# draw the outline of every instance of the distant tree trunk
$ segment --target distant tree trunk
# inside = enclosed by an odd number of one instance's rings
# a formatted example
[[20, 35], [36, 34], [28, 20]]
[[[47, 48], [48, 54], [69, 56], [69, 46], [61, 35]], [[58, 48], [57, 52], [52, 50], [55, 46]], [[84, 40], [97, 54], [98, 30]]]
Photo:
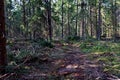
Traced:
[[82, 38], [85, 39], [85, 19], [83, 17], [82, 22]]
[[117, 20], [116, 16], [117, 18], [116, 11], [116, 0], [114, 1], [112, 0], [112, 18], [113, 30], [113, 40], [116, 41], [117, 31], [117, 27], [116, 29], [117, 25]]
[[62, 1], [62, 40], [64, 36], [64, 35], [63, 31], [64, 33], [63, 29], [64, 25], [63, 16], [64, 18], [63, 13], [63, 4], [64, 6], [63, 0]]
[[[30, 20], [28, 19], [31, 15], [31, 11], [29, 10], [32, 8], [28, 7], [27, 7], [26, 11], [27, 9], [26, 14], [26, 20], [27, 18], [26, 22], [27, 32], [26, 36], [27, 34], [27, 38], [31, 39], [31, 31], [30, 33], [28, 26], [29, 28], [29, 24]], [[29, 0], [27, 4], [29, 7], [30, 5], [30, 0]]]
[[[23, 24], [25, 28], [26, 26], [26, 11], [25, 7], [26, 9], [25, 4], [25, 0], [22, 0], [22, 2], [23, 6], [22, 4], [23, 10]], [[25, 35], [26, 37], [26, 34]]]
[[[69, 5], [68, 7], [67, 17], [68, 19], [68, 36], [70, 36], [70, 16]], [[69, 0], [68, 3], [69, 4]]]
[[4, 9], [4, 0], [1, 0], [0, 3], [0, 74], [5, 73], [6, 59], [6, 44], [5, 31], [5, 22]]
[[97, 7], [97, 3], [96, 5], [95, 8], [96, 6], [95, 11], [95, 30], [96, 40], [97, 38], [97, 34], [98, 28], [97, 30], [98, 24], [97, 22], [98, 20], [97, 14], [98, 16]]
[[48, 19], [48, 23], [49, 33], [49, 38], [51, 42], [52, 40], [52, 30], [51, 17], [51, 0], [46, 0], [47, 6]]
[[99, 4], [98, 13], [98, 19], [97, 32], [97, 40], [100, 40], [101, 36], [101, 28], [102, 21], [101, 17], [102, 19], [101, 14], [101, 4], [102, 4], [101, 0], [99, 0]]
[[89, 10], [90, 12], [90, 29], [91, 27], [90, 34], [92, 38], [93, 36], [93, 24], [92, 20], [93, 22], [92, 17], [93, 19], [92, 12], [92, 7], [91, 5]]
[[86, 28], [86, 23], [85, 25], [86, 21], [86, 20], [85, 16], [86, 18], [85, 12], [86, 8], [86, 4], [83, 0], [81, 3], [81, 11], [83, 15], [82, 16], [82, 37], [84, 41], [86, 34], [85, 28], [86, 30], [85, 26]]
[[77, 14], [76, 19], [76, 29], [75, 34], [77, 37], [77, 33], [78, 29], [77, 30], [78, 26], [78, 0], [76, 0], [77, 10], [76, 9]]

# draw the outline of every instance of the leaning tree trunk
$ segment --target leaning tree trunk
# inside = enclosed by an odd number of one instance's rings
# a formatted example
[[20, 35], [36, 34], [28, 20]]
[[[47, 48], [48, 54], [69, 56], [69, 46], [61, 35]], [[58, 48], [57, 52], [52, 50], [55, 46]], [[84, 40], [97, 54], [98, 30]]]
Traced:
[[4, 0], [1, 0], [0, 3], [0, 74], [3, 73], [5, 73], [6, 59], [6, 49], [5, 46], [6, 48], [6, 44], [5, 31], [5, 22], [4, 9]]

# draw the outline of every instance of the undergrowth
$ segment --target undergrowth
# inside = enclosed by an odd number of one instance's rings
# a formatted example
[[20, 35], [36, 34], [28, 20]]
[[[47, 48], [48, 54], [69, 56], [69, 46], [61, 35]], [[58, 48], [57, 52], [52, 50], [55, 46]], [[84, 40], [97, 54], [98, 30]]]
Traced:
[[[81, 41], [80, 38], [75, 38], [70, 37], [68, 41], [72, 42], [73, 44], [77, 44], [78, 47], [78, 44], [82, 52], [86, 53], [88, 54], [88, 58], [91, 60], [96, 61], [102, 65], [104, 70], [104, 72], [112, 73], [113, 74], [119, 77], [120, 77], [120, 43], [115, 43], [108, 41], [110, 42], [104, 41], [98, 41], [90, 39], [91, 40]], [[27, 57], [27, 56], [31, 56], [34, 57], [38, 56], [38, 58], [40, 58], [39, 55], [42, 55], [46, 53], [41, 51], [47, 47], [49, 49], [54, 47], [53, 43], [47, 41], [43, 39], [38, 39], [40, 40], [34, 40], [30, 41], [26, 44], [23, 43], [21, 47], [21, 42], [19, 46], [17, 45], [19, 44], [10, 43], [10, 48], [6, 50], [8, 50], [8, 66], [6, 68], [7, 72], [12, 72], [10, 73], [14, 72], [14, 67], [22, 63]], [[25, 67], [20, 66], [19, 69], [16, 70], [16, 73], [21, 73], [22, 70], [23, 72], [23, 74], [25, 70], [27, 73], [27, 68]], [[63, 42], [55, 42], [58, 43], [65, 43]], [[64, 45], [63, 47], [65, 49], [66, 49]], [[76, 40], [80, 40], [79, 42]], [[47, 50], [44, 50], [44, 51], [48, 51]], [[47, 52], [47, 53], [48, 54], [50, 52]]]
[[88, 42], [84, 41], [86, 42], [82, 41], [84, 42], [80, 42], [80, 46], [81, 50], [85, 53], [92, 53], [90, 54], [89, 55], [89, 59], [96, 61], [98, 61], [103, 67], [105, 72], [112, 73], [112, 74], [117, 76], [120, 77], [120, 43], [115, 43], [108, 41], [110, 42], [104, 41], [95, 41], [91, 42], [87, 41]]
[[[26, 41], [14, 42], [16, 41], [8, 41], [7, 50], [7, 57], [8, 65], [6, 67], [6, 72], [9, 73], [14, 73], [12, 72], [17, 73], [21, 73], [19, 74], [23, 73], [27, 72], [27, 71], [26, 67], [22, 66], [24, 65], [24, 61], [28, 58], [32, 58], [31, 59], [38, 57], [39, 58], [44, 58], [39, 56], [42, 55], [46, 55], [46, 53], [42, 52], [44, 49], [49, 49], [54, 47], [53, 43], [50, 42], [46, 40], [41, 38], [41, 39]], [[18, 65], [19, 67], [16, 69], [15, 69]]]

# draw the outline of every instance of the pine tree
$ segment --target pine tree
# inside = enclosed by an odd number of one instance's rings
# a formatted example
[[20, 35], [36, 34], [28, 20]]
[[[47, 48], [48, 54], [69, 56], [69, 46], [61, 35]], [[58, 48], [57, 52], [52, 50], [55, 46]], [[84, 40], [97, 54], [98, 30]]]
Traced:
[[6, 60], [6, 45], [5, 32], [5, 22], [4, 9], [4, 0], [1, 0], [0, 3], [0, 74], [5, 72]]

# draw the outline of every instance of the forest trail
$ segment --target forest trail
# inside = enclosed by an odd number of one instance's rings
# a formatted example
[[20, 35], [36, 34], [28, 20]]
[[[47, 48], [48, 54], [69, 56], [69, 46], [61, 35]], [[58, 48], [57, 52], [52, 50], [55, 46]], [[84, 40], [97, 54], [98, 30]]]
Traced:
[[[83, 54], [80, 50], [80, 48], [70, 44], [62, 46], [64, 45], [60, 44], [55, 44], [55, 48], [50, 51], [49, 53], [51, 56], [52, 57], [49, 57], [45, 58], [42, 62], [38, 61], [40, 63], [35, 62], [31, 63], [28, 64], [27, 62], [26, 66], [31, 66], [30, 73], [28, 74], [24, 74], [24, 75], [20, 77], [25, 80], [68, 80], [66, 79], [73, 80], [110, 80], [112, 79], [107, 79], [107, 75], [104, 73], [103, 73], [101, 65], [100, 65], [95, 61], [91, 61], [88, 59], [88, 55], [84, 53]], [[52, 56], [53, 54], [55, 56]]]
[[[36, 49], [39, 54], [42, 52], [42, 55], [37, 55], [39, 56], [29, 58], [28, 60], [26, 59], [25, 59], [22, 61], [27, 60], [23, 65], [22, 63], [22, 68], [19, 69], [21, 70], [17, 72], [19, 73], [13, 73], [11, 76], [11, 74], [5, 79], [4, 80], [38, 80], [120, 80], [115, 77], [109, 74], [104, 72], [103, 69], [103, 65], [100, 64], [100, 62], [92, 60], [90, 60], [89, 55], [93, 55], [92, 54], [86, 53], [81, 52], [80, 47], [74, 44], [72, 44], [54, 43], [54, 48], [50, 48]], [[23, 46], [25, 47], [24, 44]], [[25, 71], [23, 70], [26, 69]], [[21, 73], [19, 72], [22, 71]], [[23, 68], [25, 69], [22, 69]]]

